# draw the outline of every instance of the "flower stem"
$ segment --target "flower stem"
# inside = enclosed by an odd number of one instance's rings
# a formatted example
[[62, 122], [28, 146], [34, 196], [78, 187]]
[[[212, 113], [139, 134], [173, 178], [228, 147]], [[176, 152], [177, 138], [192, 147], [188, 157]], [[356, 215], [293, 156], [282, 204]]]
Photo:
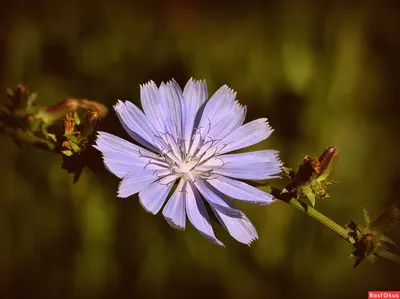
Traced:
[[[315, 209], [311, 206], [291, 196], [290, 197], [290, 193], [281, 193], [281, 190], [273, 190], [273, 194], [280, 200], [293, 206], [297, 209], [303, 212], [307, 215], [311, 217], [335, 233], [348, 242], [353, 245], [351, 238], [349, 236], [349, 231], [345, 228], [338, 224]], [[382, 258], [396, 263], [400, 263], [400, 256], [388, 251], [376, 253], [376, 255]]]
[[288, 203], [316, 220], [347, 241], [350, 242], [347, 229], [346, 229], [335, 222], [318, 211], [305, 203], [294, 198], [291, 198]]

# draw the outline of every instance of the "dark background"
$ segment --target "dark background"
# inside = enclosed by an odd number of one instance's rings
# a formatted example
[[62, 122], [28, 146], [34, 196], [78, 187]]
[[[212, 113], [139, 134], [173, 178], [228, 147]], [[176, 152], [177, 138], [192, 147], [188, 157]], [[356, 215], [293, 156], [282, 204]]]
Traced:
[[[131, 2], [127, 1], [15, 1], [1, 2], [0, 11], [0, 79], [2, 88], [24, 82], [37, 91], [41, 104], [50, 105], [71, 96], [99, 101], [111, 108], [118, 98], [139, 103], [139, 85], [152, 78], [158, 84], [173, 77], [183, 87], [190, 77], [207, 80], [210, 95], [224, 83], [238, 91], [238, 99], [249, 108], [247, 120], [267, 116], [275, 131], [272, 137], [251, 149], [273, 148], [281, 150], [281, 159], [288, 165], [296, 166], [306, 154], [317, 156], [329, 145], [336, 145], [341, 151], [341, 158], [331, 178], [339, 182], [331, 191], [331, 198], [316, 203], [318, 209], [342, 225], [352, 220], [363, 224], [363, 206], [374, 216], [392, 202], [399, 202], [400, 166], [399, 120], [400, 62], [399, 10], [395, 1], [266, 1], [263, 5], [208, 1]], [[257, 229], [261, 238], [250, 247], [238, 243], [219, 227], [215, 227], [216, 233], [226, 245], [224, 249], [207, 242], [189, 225], [184, 233], [171, 229], [161, 215], [151, 216], [142, 209], [136, 198], [121, 200], [116, 198], [117, 179], [105, 172], [95, 173], [85, 170], [79, 182], [73, 185], [73, 177], [60, 168], [62, 157], [36, 149], [18, 148], [8, 137], [0, 136], [0, 298], [145, 298], [367, 298], [367, 290], [400, 290], [399, 266], [382, 260], [374, 264], [364, 263], [352, 270], [351, 246], [304, 214], [281, 202], [264, 207], [240, 204]], [[112, 111], [102, 125], [102, 129], [124, 136]], [[400, 231], [399, 226], [388, 235], [400, 243]]]

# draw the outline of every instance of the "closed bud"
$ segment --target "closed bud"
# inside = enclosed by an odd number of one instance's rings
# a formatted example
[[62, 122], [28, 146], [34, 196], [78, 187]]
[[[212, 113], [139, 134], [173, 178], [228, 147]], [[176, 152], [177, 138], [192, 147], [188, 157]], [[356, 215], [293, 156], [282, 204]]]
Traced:
[[327, 179], [337, 162], [340, 154], [340, 150], [336, 147], [334, 146], [330, 146], [322, 153], [318, 159], [319, 163], [319, 175], [317, 179], [317, 181], [323, 181]]

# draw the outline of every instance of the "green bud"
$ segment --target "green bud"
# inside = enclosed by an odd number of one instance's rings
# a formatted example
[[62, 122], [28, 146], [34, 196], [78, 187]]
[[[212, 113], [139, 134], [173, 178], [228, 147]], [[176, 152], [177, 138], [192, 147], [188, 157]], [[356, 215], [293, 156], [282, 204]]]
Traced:
[[374, 262], [378, 254], [385, 253], [391, 253], [388, 251], [396, 245], [390, 238], [384, 236], [384, 233], [390, 230], [395, 224], [399, 222], [400, 216], [400, 209], [394, 204], [392, 204], [381, 212], [381, 213], [375, 220], [371, 221], [368, 212], [364, 209], [365, 226], [363, 230], [360, 228], [353, 222], [346, 226], [349, 231], [349, 237], [355, 249], [352, 255], [357, 258], [354, 267], [357, 267], [364, 259], [368, 259]]

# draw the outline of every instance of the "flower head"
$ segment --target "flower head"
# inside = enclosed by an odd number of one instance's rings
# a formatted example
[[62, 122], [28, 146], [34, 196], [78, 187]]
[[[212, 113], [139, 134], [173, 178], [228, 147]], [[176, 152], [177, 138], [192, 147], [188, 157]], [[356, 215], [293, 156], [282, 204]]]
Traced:
[[[273, 201], [275, 197], [239, 180], [261, 180], [279, 177], [281, 163], [276, 150], [263, 150], [244, 153], [226, 154], [229, 152], [250, 146], [267, 138], [273, 132], [265, 118], [256, 120], [243, 125], [247, 108], [235, 101], [236, 93], [224, 84], [208, 101], [207, 83], [190, 79], [182, 91], [174, 80], [158, 87], [151, 81], [141, 86], [141, 102], [144, 113], [132, 103], [119, 101], [114, 107], [121, 123], [127, 132], [141, 147], [106, 132], [99, 132], [95, 147], [102, 152], [106, 168], [115, 175], [122, 179], [118, 191], [118, 197], [125, 198], [138, 193], [140, 202], [146, 211], [156, 215], [161, 209], [166, 220], [172, 227], [184, 230], [187, 216], [196, 229], [208, 240], [219, 245], [223, 245], [214, 234], [204, 201], [208, 204], [215, 216], [232, 237], [242, 243], [249, 244], [258, 237], [256, 230], [250, 221], [234, 204], [227, 196], [250, 203], [267, 204]], [[177, 186], [168, 200], [166, 200], [176, 182]]]

